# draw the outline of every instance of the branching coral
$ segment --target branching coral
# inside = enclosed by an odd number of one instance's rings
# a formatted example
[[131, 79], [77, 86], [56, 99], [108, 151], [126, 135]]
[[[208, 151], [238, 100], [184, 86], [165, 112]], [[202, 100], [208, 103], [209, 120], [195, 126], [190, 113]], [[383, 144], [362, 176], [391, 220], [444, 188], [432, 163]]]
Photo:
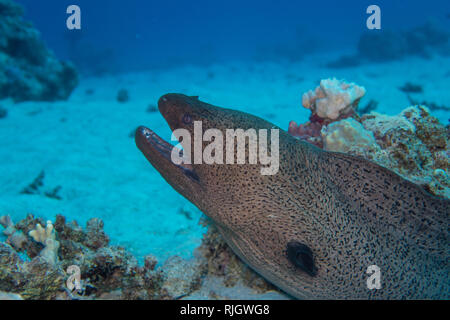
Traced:
[[48, 219], [45, 229], [39, 224], [37, 224], [35, 229], [30, 231], [29, 234], [33, 239], [34, 240], [41, 243], [45, 245], [48, 239], [49, 240], [53, 240], [55, 239], [55, 235], [53, 231], [53, 226], [52, 222]]
[[44, 245], [44, 249], [41, 251], [40, 256], [45, 260], [51, 264], [55, 265], [57, 263], [58, 257], [59, 242], [55, 240], [55, 236], [54, 229], [53, 225], [51, 221], [47, 221], [47, 224], [45, 228], [42, 227], [41, 224], [37, 224], [34, 230], [29, 231], [29, 236], [33, 238], [33, 240]]

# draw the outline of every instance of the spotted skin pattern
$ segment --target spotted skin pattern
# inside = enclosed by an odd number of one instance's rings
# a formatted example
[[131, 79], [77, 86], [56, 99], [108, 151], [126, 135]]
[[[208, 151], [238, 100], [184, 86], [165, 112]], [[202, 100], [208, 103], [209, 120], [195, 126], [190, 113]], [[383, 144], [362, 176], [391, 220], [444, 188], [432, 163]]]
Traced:
[[[202, 102], [198, 98], [177, 94], [167, 94], [160, 98], [158, 105], [160, 111], [172, 129], [185, 128], [193, 134], [193, 121], [202, 121], [203, 131], [215, 127], [225, 133], [225, 129], [279, 129], [280, 143], [280, 166], [277, 175], [260, 175], [261, 165], [250, 165], [246, 154], [246, 164], [194, 164], [188, 169], [177, 166], [148, 138], [150, 130], [141, 126], [136, 133], [136, 144], [150, 162], [172, 186], [214, 221], [228, 244], [240, 258], [263, 277], [294, 297], [302, 299], [450, 299], [448, 255], [449, 243], [449, 200], [435, 197], [391, 171], [365, 159], [339, 153], [327, 152], [307, 143], [297, 140], [281, 129], [262, 119], [242, 112], [221, 108]], [[305, 272], [288, 258], [287, 244], [293, 241], [307, 247], [312, 253], [316, 272]], [[381, 272], [381, 289], [368, 290], [366, 269], [371, 265], [377, 265]]]

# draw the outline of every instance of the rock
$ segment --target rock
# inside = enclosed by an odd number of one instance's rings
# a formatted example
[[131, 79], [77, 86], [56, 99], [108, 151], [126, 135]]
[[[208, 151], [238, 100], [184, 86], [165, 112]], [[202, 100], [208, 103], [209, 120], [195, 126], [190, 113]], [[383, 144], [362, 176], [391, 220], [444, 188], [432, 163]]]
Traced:
[[357, 46], [359, 55], [368, 60], [378, 62], [383, 62], [395, 60], [402, 58], [406, 55], [406, 41], [401, 35], [395, 32], [387, 30], [382, 31], [368, 32], [363, 33], [360, 38]]
[[126, 89], [122, 89], [118, 91], [117, 96], [117, 101], [120, 103], [125, 103], [129, 101], [129, 94], [127, 90]]
[[202, 262], [197, 259], [186, 260], [174, 255], [173, 257], [168, 258], [163, 267], [164, 273], [164, 281], [161, 289], [169, 296], [175, 298], [183, 297], [199, 287], [200, 283], [201, 275], [198, 271], [201, 267]]
[[5, 107], [0, 106], [0, 119], [5, 118], [6, 118], [6, 117], [8, 113], [7, 109], [3, 108]]
[[148, 105], [148, 106], [146, 110], [146, 112], [151, 113], [157, 112], [158, 110], [157, 106], [156, 106], [152, 104]]

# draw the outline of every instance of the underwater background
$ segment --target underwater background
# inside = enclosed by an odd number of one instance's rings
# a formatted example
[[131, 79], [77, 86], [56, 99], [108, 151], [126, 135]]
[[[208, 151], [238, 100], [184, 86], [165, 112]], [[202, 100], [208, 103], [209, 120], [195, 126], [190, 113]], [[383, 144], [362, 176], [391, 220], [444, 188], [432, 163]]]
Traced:
[[[392, 116], [412, 105], [424, 104], [448, 131], [450, 112], [450, 7], [448, 1], [367, 1], [363, 0], [329, 1], [179, 1], [95, 0], [61, 1], [41, 0], [0, 0], [0, 80], [0, 215], [9, 215], [14, 222], [23, 219], [29, 214], [53, 221], [58, 213], [82, 226], [91, 218], [102, 219], [111, 244], [123, 246], [142, 264], [146, 255], [153, 254], [160, 264], [175, 254], [189, 260], [200, 243], [207, 228], [199, 223], [201, 212], [168, 185], [134, 145], [134, 129], [140, 125], [149, 126], [169, 142], [171, 131], [157, 109], [158, 98], [169, 91], [199, 96], [202, 101], [255, 114], [287, 130], [290, 122], [303, 123], [308, 121], [311, 112], [302, 106], [302, 94], [317, 87], [321, 79], [338, 78], [364, 86], [366, 93], [359, 103], [359, 108]], [[366, 9], [371, 3], [381, 7], [381, 30], [368, 30]], [[81, 30], [68, 30], [66, 8], [74, 3], [81, 8]], [[24, 26], [25, 20], [33, 23], [22, 32], [12, 28], [14, 24]], [[24, 8], [23, 16], [11, 3], [18, 4]], [[0, 241], [6, 241], [7, 235], [1, 234]]]

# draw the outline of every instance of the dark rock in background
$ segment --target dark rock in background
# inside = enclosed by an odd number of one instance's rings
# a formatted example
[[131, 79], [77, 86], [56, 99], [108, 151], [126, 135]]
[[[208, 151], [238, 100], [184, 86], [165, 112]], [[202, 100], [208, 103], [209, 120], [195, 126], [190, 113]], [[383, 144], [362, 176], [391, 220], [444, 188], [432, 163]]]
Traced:
[[357, 55], [350, 55], [348, 56], [344, 55], [334, 61], [332, 61], [326, 64], [326, 67], [336, 69], [344, 68], [355, 67], [359, 66], [361, 64], [360, 57]]
[[388, 30], [376, 30], [363, 33], [360, 38], [357, 45], [357, 53], [349, 56], [343, 56], [334, 61], [329, 62], [326, 66], [330, 68], [342, 68], [355, 67], [364, 62], [386, 62], [403, 59], [408, 56], [417, 56], [428, 59], [434, 54], [450, 55], [450, 33], [439, 27], [436, 23], [428, 22], [420, 26], [403, 32]]
[[100, 77], [109, 74], [114, 74], [123, 71], [118, 64], [115, 50], [112, 48], [102, 48], [95, 43], [90, 42], [83, 29], [78, 30], [65, 30], [63, 39], [66, 43], [68, 50], [68, 57], [75, 66], [77, 70], [81, 75], [90, 76], [96, 76]]
[[7, 109], [6, 109], [0, 105], [0, 119], [3, 118], [5, 118], [7, 115], [8, 114]]
[[432, 49], [442, 54], [449, 54], [449, 48], [448, 41], [450, 38], [450, 33], [445, 30], [439, 28], [436, 24], [430, 22], [423, 25], [403, 33], [403, 36], [406, 42], [406, 52], [411, 55], [421, 56], [425, 58], [429, 58], [431, 54], [430, 49]]
[[10, 0], [0, 0], [0, 99], [11, 98], [16, 102], [32, 100], [37, 101], [54, 101], [67, 99], [78, 83], [78, 77], [77, 72], [71, 63], [60, 61], [47, 49], [38, 32], [29, 22], [22, 20], [23, 8]]
[[406, 93], [421, 93], [423, 92], [423, 88], [421, 85], [410, 83], [412, 82], [406, 82], [403, 86], [399, 87], [399, 90]]
[[117, 96], [116, 98], [118, 102], [123, 103], [124, 103], [128, 102], [130, 98], [129, 99], [129, 94], [127, 90], [126, 89], [122, 89], [118, 91]]

